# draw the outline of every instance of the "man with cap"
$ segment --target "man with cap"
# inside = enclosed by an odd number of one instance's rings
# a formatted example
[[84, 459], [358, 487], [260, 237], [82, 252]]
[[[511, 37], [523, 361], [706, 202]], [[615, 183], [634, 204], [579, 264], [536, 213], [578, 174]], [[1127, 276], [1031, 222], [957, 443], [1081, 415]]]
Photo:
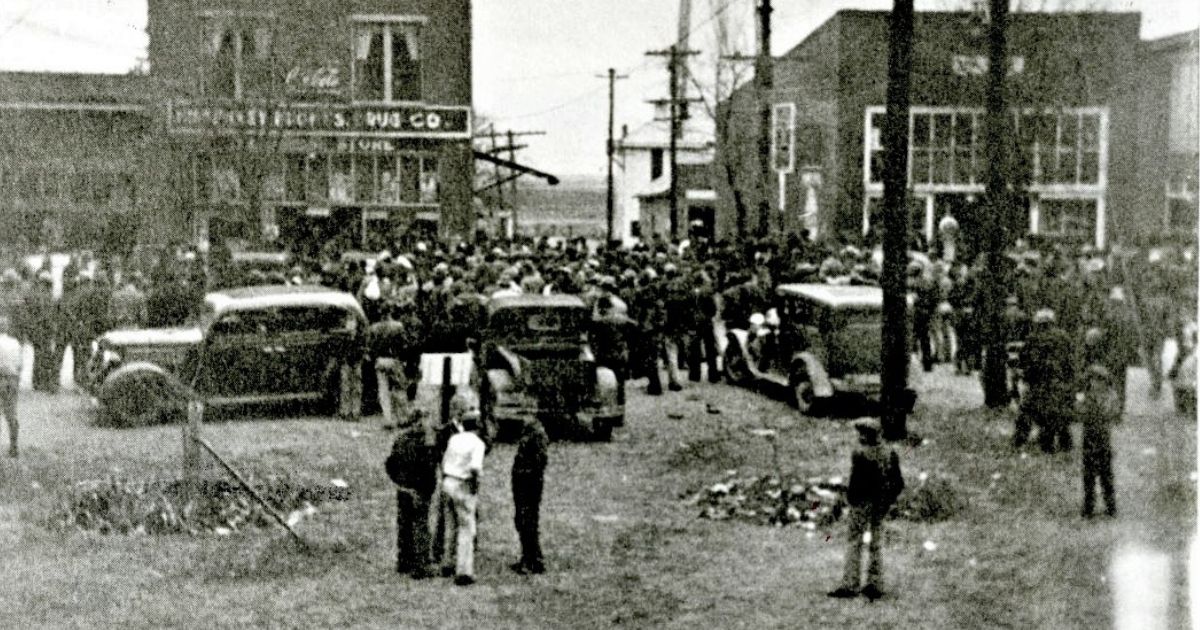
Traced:
[[1014, 448], [1020, 448], [1026, 443], [1033, 425], [1039, 426], [1039, 444], [1043, 451], [1049, 453], [1071, 449], [1070, 423], [1076, 381], [1074, 364], [1075, 348], [1066, 332], [1056, 325], [1054, 311], [1045, 307], [1035, 312], [1032, 329], [1022, 349], [1020, 360], [1023, 378], [1029, 387], [1017, 417], [1013, 440]]
[[474, 553], [479, 486], [486, 446], [478, 434], [480, 417], [478, 402], [458, 393], [451, 401], [451, 417], [455, 432], [447, 442], [440, 466], [442, 475], [441, 488], [442, 494], [441, 513], [445, 525], [443, 563], [454, 558], [454, 566], [442, 564], [443, 575], [455, 575], [455, 585], [466, 586], [474, 583]]
[[432, 424], [434, 418], [415, 409], [412, 414], [404, 414], [400, 418], [403, 425], [394, 441], [391, 453], [385, 463], [388, 476], [397, 486], [397, 572], [406, 573], [416, 579], [422, 579], [430, 576], [431, 533], [429, 523], [430, 503], [436, 487], [436, 470], [438, 463], [436, 448], [436, 433]]
[[1095, 498], [1095, 487], [1097, 480], [1103, 492], [1107, 516], [1116, 516], [1116, 510], [1113, 484], [1111, 426], [1120, 422], [1122, 414], [1122, 401], [1116, 389], [1117, 381], [1103, 365], [1091, 364], [1086, 371], [1082, 399], [1079, 404], [1079, 413], [1082, 424], [1082, 468], [1084, 491], [1083, 505], [1081, 513], [1084, 518], [1092, 518]]
[[[882, 522], [903, 489], [904, 483], [897, 452], [880, 442], [881, 423], [874, 419], [861, 419], [853, 424], [858, 433], [859, 445], [851, 456], [851, 470], [847, 492], [847, 551], [842, 582], [838, 588], [828, 593], [829, 597], [848, 598], [861, 594], [871, 600], [882, 598], [882, 559], [881, 552]], [[869, 534], [867, 580], [861, 588], [861, 559], [864, 534]]]

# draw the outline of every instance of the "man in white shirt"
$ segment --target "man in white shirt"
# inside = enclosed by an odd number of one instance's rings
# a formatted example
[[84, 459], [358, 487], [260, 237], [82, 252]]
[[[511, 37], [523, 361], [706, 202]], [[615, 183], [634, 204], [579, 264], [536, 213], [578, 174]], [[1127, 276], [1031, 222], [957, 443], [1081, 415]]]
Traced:
[[446, 525], [443, 562], [455, 557], [455, 567], [443, 566], [443, 574], [454, 571], [456, 585], [464, 586], [474, 584], [474, 548], [476, 533], [476, 512], [478, 501], [477, 495], [486, 447], [483, 441], [476, 433], [479, 428], [479, 407], [465, 397], [457, 396], [452, 401], [451, 412], [457, 432], [450, 437], [441, 464], [442, 479], [441, 486], [443, 495], [442, 516]]
[[9, 452], [10, 457], [18, 457], [18, 433], [17, 402], [19, 379], [22, 367], [22, 350], [20, 342], [9, 334], [9, 316], [0, 313], [0, 412], [7, 421], [10, 445]]

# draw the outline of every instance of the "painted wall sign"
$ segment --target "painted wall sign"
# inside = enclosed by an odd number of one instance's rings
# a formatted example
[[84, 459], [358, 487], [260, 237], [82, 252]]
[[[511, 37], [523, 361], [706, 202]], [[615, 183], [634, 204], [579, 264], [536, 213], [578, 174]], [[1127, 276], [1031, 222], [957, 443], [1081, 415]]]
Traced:
[[271, 105], [252, 101], [172, 101], [168, 109], [168, 131], [174, 134], [258, 135], [273, 137], [277, 134], [307, 136], [402, 138], [414, 137], [467, 139], [471, 137], [471, 109], [464, 106], [302, 103]]
[[298, 66], [291, 68], [286, 75], [285, 84], [289, 94], [298, 95], [338, 95], [342, 86], [341, 69], [337, 66], [329, 65], [304, 67]]

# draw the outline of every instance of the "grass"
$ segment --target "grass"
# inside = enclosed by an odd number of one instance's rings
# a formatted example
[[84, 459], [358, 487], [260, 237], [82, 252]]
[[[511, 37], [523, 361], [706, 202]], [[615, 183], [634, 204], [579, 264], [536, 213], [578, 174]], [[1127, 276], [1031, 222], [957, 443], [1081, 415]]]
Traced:
[[[324, 419], [230, 420], [205, 427], [208, 440], [254, 478], [285, 474], [308, 480], [345, 479], [352, 499], [325, 503], [296, 527], [310, 544], [301, 551], [277, 527], [224, 536], [107, 536], [89, 532], [52, 532], [41, 523], [77, 481], [115, 476], [165, 479], [177, 475], [180, 436], [172, 426], [122, 431], [92, 427], [79, 399], [31, 394], [22, 400], [24, 450], [20, 461], [0, 460], [0, 562], [3, 585], [0, 627], [94, 627], [715, 628], [869, 627], [890, 628], [1079, 628], [1112, 626], [1112, 596], [1105, 578], [1113, 549], [1132, 544], [1169, 552], [1175, 559], [1174, 622], [1186, 624], [1184, 553], [1194, 520], [1195, 425], [1166, 416], [1167, 401], [1132, 400], [1144, 410], [1117, 428], [1117, 481], [1121, 518], [1085, 523], [1079, 519], [1078, 455], [1017, 457], [1006, 448], [1011, 415], [981, 411], [977, 384], [943, 374], [928, 383], [910, 427], [929, 441], [919, 448], [900, 447], [907, 482], [914, 485], [922, 471], [951, 482], [965, 503], [952, 518], [938, 522], [889, 521], [885, 540], [887, 584], [894, 595], [876, 604], [824, 598], [839, 578], [844, 544], [841, 527], [815, 531], [700, 519], [682, 496], [737, 469], [741, 475], [775, 473], [770, 444], [748, 429], [775, 427], [784, 470], [800, 477], [846, 474], [854, 435], [844, 419], [808, 419], [763, 396], [723, 386], [701, 386], [655, 399], [631, 391], [628, 423], [609, 444], [554, 444], [541, 521], [549, 574], [533, 577], [514, 576], [505, 568], [517, 555], [508, 478], [513, 446], [500, 444], [485, 464], [476, 587], [459, 590], [443, 580], [413, 582], [394, 574], [393, 496], [382, 466], [391, 439], [373, 423], [350, 424]], [[705, 413], [706, 402], [721, 408], [720, 416]]]

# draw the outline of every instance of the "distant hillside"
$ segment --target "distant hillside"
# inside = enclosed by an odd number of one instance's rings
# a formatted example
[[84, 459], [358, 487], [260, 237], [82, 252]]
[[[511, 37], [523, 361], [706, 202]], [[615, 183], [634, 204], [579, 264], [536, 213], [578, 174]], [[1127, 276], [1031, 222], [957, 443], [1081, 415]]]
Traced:
[[605, 219], [606, 196], [605, 183], [601, 177], [598, 187], [593, 177], [571, 177], [554, 186], [521, 182], [519, 200], [521, 221], [539, 222], [559, 220], [584, 221], [595, 221], [602, 224]]

